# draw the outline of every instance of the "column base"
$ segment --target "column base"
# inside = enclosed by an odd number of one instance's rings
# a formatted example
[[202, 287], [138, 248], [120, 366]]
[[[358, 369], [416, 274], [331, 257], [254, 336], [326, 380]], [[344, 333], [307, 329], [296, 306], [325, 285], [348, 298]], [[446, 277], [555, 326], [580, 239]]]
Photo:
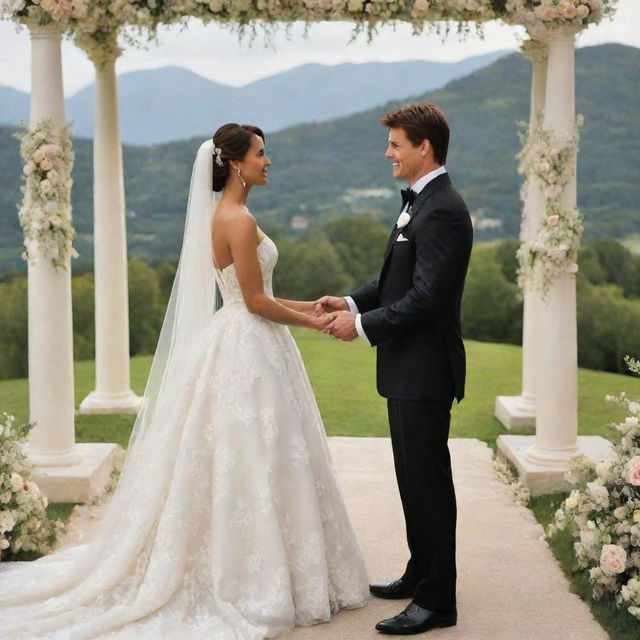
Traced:
[[142, 399], [131, 390], [118, 394], [105, 394], [94, 390], [82, 401], [78, 409], [78, 413], [85, 414], [103, 414], [120, 413], [137, 414], [142, 405]]
[[77, 450], [75, 444], [72, 450], [62, 453], [50, 453], [40, 452], [33, 450], [28, 445], [23, 449], [31, 462], [39, 467], [68, 467], [80, 464], [83, 460], [81, 453]]
[[102, 493], [108, 484], [114, 464], [114, 455], [118, 449], [117, 444], [105, 443], [77, 443], [74, 450], [81, 456], [82, 462], [71, 466], [37, 466], [31, 478], [38, 484], [40, 489], [51, 503], [87, 503]]
[[535, 427], [536, 419], [535, 402], [521, 396], [497, 396], [495, 403], [494, 416], [502, 423], [505, 428], [509, 429], [529, 427]]
[[[568, 490], [572, 486], [562, 476], [568, 468], [571, 459], [580, 455], [584, 455], [594, 462], [607, 458], [611, 455], [612, 445], [608, 440], [599, 436], [577, 436], [577, 448], [561, 452], [557, 456], [550, 451], [544, 456], [540, 455], [542, 450], [536, 449], [536, 436], [502, 435], [497, 439], [498, 450], [516, 467], [522, 484], [530, 489], [532, 496], [540, 495]], [[541, 463], [544, 457], [547, 463]]]

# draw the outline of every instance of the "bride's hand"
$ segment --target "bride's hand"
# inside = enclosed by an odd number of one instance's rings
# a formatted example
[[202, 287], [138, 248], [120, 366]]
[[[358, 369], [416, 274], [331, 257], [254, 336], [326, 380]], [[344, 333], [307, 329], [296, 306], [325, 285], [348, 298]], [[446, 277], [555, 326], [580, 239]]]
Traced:
[[325, 333], [327, 328], [335, 318], [334, 314], [325, 314], [309, 318], [310, 323], [309, 327], [318, 331]]

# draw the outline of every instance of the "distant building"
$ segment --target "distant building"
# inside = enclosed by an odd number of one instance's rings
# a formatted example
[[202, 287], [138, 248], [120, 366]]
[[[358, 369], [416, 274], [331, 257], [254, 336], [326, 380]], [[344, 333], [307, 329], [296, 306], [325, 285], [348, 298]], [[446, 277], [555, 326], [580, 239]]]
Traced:
[[290, 223], [290, 227], [295, 230], [303, 231], [308, 229], [310, 222], [309, 218], [305, 216], [300, 215], [296, 215], [291, 218]]
[[501, 229], [503, 225], [503, 220], [496, 218], [492, 218], [485, 216], [485, 212], [484, 208], [479, 208], [470, 215], [473, 227], [478, 231], [495, 230]]

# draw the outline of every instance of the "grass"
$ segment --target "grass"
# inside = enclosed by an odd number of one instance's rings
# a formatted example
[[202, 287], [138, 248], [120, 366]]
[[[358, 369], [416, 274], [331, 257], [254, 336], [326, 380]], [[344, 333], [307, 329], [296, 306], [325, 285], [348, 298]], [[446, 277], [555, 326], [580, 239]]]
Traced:
[[[377, 395], [375, 384], [375, 350], [368, 348], [360, 341], [344, 344], [305, 330], [293, 330], [294, 335], [304, 359], [317, 399], [328, 435], [355, 436], [388, 436], [385, 400]], [[497, 436], [507, 432], [493, 416], [495, 395], [518, 395], [520, 391], [521, 351], [520, 347], [469, 341], [466, 345], [468, 357], [467, 395], [463, 402], [453, 408], [451, 436], [477, 438], [495, 448]], [[579, 434], [612, 436], [608, 423], [623, 417], [622, 410], [605, 402], [604, 396], [625, 390], [631, 397], [640, 398], [640, 380], [626, 376], [586, 370], [578, 370], [579, 402]], [[586, 574], [576, 570], [572, 553], [572, 542], [568, 534], [562, 533], [549, 544], [560, 565], [570, 581], [572, 590], [588, 603], [594, 615], [614, 640], [632, 640], [638, 637], [638, 623], [626, 612], [617, 610], [610, 601], [593, 601]], [[76, 415], [76, 439], [80, 442], [116, 442], [126, 448], [134, 416], [120, 415]], [[12, 412], [20, 422], [28, 419], [28, 380], [0, 380], [0, 411]], [[75, 362], [75, 396], [78, 403], [94, 388], [94, 361]], [[531, 507], [538, 520], [544, 525], [548, 524], [564, 496], [560, 494], [533, 498]], [[142, 395], [151, 360], [151, 356], [131, 358], [131, 387]], [[49, 505], [51, 515], [66, 519], [73, 505]], [[517, 433], [533, 434], [533, 430], [522, 430]]]
[[[375, 350], [367, 347], [360, 341], [344, 344], [310, 331], [293, 330], [309, 373], [328, 435], [357, 436], [388, 436], [385, 400], [377, 395], [375, 384]], [[520, 392], [521, 349], [515, 346], [467, 341], [468, 365], [467, 396], [461, 404], [453, 407], [451, 437], [475, 437], [494, 447], [497, 437], [506, 431], [493, 416], [495, 395], [516, 395]], [[605, 402], [604, 395], [625, 390], [634, 397], [640, 397], [640, 380], [627, 376], [579, 369], [579, 434], [610, 436], [609, 423], [622, 415], [619, 409]], [[78, 415], [76, 419], [76, 437], [79, 442], [116, 442], [126, 448], [134, 418], [128, 415]], [[28, 420], [28, 388], [27, 379], [0, 381], [0, 410], [14, 414], [19, 421]], [[75, 362], [75, 395], [77, 404], [94, 388], [94, 361]], [[151, 360], [151, 356], [131, 358], [131, 386], [138, 393], [142, 395]], [[523, 430], [518, 433], [533, 433], [533, 430]]]

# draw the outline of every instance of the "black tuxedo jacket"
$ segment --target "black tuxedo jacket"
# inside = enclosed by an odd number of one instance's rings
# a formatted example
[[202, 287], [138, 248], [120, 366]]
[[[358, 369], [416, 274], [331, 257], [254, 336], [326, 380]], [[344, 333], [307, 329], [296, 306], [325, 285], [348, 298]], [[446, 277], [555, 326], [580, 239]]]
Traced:
[[[372, 345], [377, 346], [377, 388], [381, 396], [402, 400], [463, 399], [466, 364], [461, 329], [461, 299], [472, 246], [472, 225], [466, 205], [451, 185], [450, 177], [445, 173], [431, 180], [417, 196], [409, 212], [410, 222], [401, 229], [394, 228], [387, 245], [380, 278], [350, 294], [361, 313], [362, 327]], [[407, 241], [397, 241], [401, 234]]]

